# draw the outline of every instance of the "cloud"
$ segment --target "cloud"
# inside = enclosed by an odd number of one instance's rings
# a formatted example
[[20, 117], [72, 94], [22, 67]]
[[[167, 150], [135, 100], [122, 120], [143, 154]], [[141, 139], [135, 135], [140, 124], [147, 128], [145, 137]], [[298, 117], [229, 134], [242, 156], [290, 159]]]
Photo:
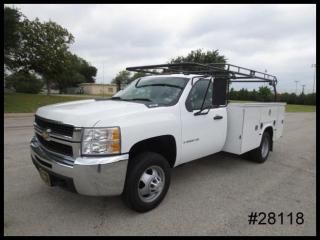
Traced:
[[207, 50], [219, 49], [220, 53], [226, 56], [230, 63], [263, 71], [267, 69], [269, 73], [276, 75], [279, 80], [279, 91], [295, 91], [295, 80], [300, 80], [299, 84], [306, 84], [306, 92], [312, 91], [314, 69], [310, 67], [316, 60], [316, 8], [315, 4], [303, 5], [262, 5], [226, 5], [222, 4], [214, 5], [146, 5], [68, 4], [14, 4], [30, 19], [37, 17], [42, 21], [52, 20], [68, 29], [75, 37], [75, 42], [70, 49], [98, 68], [97, 82], [110, 82], [117, 72], [129, 66], [135, 66], [145, 64], [165, 63], [173, 57], [186, 54], [192, 50], [200, 48]]

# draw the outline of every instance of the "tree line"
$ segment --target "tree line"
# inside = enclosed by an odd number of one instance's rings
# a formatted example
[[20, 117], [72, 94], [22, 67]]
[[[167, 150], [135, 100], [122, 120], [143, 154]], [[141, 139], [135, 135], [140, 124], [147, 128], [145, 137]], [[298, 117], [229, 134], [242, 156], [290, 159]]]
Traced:
[[[269, 87], [263, 86], [259, 88], [257, 92], [254, 88], [252, 91], [246, 90], [248, 89], [243, 88], [237, 91], [233, 89], [235, 88], [230, 88], [229, 96], [230, 100], [256, 101], [261, 102], [271, 102], [275, 100], [274, 98], [274, 94]], [[316, 95], [315, 93], [307, 94], [302, 93], [298, 95], [294, 93], [288, 93], [284, 92], [286, 93], [277, 93], [277, 101], [281, 102], [285, 102], [288, 104], [314, 105], [316, 104]]]
[[70, 52], [69, 48], [74, 42], [74, 37], [69, 31], [58, 24], [50, 20], [47, 22], [42, 22], [37, 18], [34, 20], [29, 20], [22, 12], [17, 9], [4, 6], [4, 67], [6, 87], [13, 87], [18, 91], [34, 93], [38, 93], [45, 84], [50, 95], [50, 89], [58, 89], [61, 93], [65, 92], [67, 87], [76, 87], [79, 83], [88, 82], [95, 82], [95, 77], [98, 69], [82, 58]]

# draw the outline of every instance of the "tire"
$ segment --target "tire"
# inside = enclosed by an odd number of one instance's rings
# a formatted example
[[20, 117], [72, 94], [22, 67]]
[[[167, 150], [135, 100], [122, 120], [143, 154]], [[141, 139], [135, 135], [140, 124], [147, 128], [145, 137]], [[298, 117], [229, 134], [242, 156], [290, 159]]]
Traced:
[[250, 160], [251, 160], [258, 163], [264, 163], [267, 159], [269, 155], [271, 147], [271, 143], [272, 144], [270, 135], [268, 132], [264, 132], [262, 137], [261, 142], [259, 147], [249, 152], [249, 156]]
[[165, 196], [168, 190], [170, 183], [170, 166], [167, 160], [161, 155], [156, 153], [150, 152], [145, 152], [138, 155], [133, 159], [131, 159], [132, 163], [128, 168], [128, 174], [127, 172], [126, 182], [123, 194], [123, 198], [126, 204], [132, 209], [138, 212], [146, 212], [151, 210], [158, 206], [161, 202]]

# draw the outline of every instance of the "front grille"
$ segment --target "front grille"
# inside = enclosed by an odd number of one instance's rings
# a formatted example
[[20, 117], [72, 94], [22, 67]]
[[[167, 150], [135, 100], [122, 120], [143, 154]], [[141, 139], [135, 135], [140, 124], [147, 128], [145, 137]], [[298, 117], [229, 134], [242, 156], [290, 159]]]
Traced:
[[38, 126], [44, 129], [52, 129], [50, 130], [54, 133], [57, 133], [63, 135], [72, 137], [73, 135], [74, 127], [71, 125], [56, 123], [46, 119], [40, 117], [36, 115], [35, 117], [35, 121]]
[[37, 138], [41, 144], [42, 145], [49, 150], [60, 154], [70, 156], [72, 157], [73, 155], [73, 151], [72, 146], [67, 145], [52, 141], [46, 141], [41, 135], [37, 134], [36, 133]]

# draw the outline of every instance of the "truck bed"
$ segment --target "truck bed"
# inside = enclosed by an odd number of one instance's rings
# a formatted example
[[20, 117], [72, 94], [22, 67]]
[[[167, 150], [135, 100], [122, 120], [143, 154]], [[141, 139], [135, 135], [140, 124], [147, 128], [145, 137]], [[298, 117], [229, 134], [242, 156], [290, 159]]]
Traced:
[[260, 145], [262, 134], [267, 127], [272, 127], [273, 131], [273, 141], [277, 140], [278, 138], [282, 136], [285, 107], [286, 103], [270, 102], [272, 103], [230, 103], [227, 107], [227, 118], [228, 123], [227, 136], [223, 151], [238, 154], [242, 154], [256, 148]]

